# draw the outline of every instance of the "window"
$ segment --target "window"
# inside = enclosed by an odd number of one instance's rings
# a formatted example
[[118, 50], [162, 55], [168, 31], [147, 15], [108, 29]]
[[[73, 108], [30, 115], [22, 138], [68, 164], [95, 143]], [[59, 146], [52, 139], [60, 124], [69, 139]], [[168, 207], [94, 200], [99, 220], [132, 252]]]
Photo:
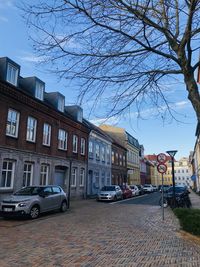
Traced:
[[71, 179], [72, 177], [71, 181], [71, 185], [72, 187], [76, 187], [77, 171], [77, 168], [72, 168], [72, 175]]
[[43, 145], [50, 146], [51, 132], [51, 125], [50, 125], [46, 123], [44, 123], [43, 130]]
[[6, 129], [6, 135], [14, 137], [18, 137], [19, 120], [20, 115], [19, 112], [16, 111], [12, 109], [9, 109], [8, 112], [7, 122]]
[[14, 66], [9, 63], [8, 62], [7, 71], [7, 76], [6, 80], [10, 83], [16, 86], [17, 84], [18, 72], [18, 68]]
[[61, 190], [58, 186], [53, 186], [52, 189], [53, 190], [53, 194], [58, 194], [62, 191]]
[[101, 186], [104, 186], [105, 184], [105, 171], [102, 171], [101, 184]]
[[122, 155], [121, 154], [119, 155], [120, 163], [119, 161], [121, 167], [122, 165]]
[[44, 84], [40, 82], [36, 81], [35, 96], [36, 98], [42, 100], [43, 102], [44, 90]]
[[35, 142], [36, 138], [36, 133], [37, 121], [36, 119], [32, 117], [28, 117], [27, 126], [27, 133], [26, 140], [31, 142]]
[[98, 144], [96, 144], [96, 160], [98, 160], [99, 162], [100, 158], [100, 145]]
[[99, 187], [99, 171], [95, 171], [97, 172], [94, 172], [94, 179], [95, 177], [94, 185], [97, 190]]
[[24, 166], [23, 179], [23, 187], [32, 185], [33, 169], [33, 164], [28, 162], [25, 162]]
[[114, 155], [114, 151], [112, 151], [112, 163], [113, 165], [115, 161], [114, 158], [115, 160]]
[[84, 138], [81, 138], [81, 155], [85, 155], [85, 144], [86, 142]]
[[182, 173], [184, 173], [184, 169], [182, 169]]
[[41, 165], [40, 178], [40, 185], [47, 185], [48, 183], [49, 170], [49, 166], [47, 164], [43, 164]]
[[89, 158], [93, 158], [93, 142], [91, 141], [89, 141]]
[[77, 153], [78, 149], [78, 137], [75, 135], [73, 135], [73, 152], [76, 153]]
[[58, 110], [62, 112], [64, 112], [64, 98], [60, 97], [58, 99]]
[[67, 132], [65, 130], [59, 129], [58, 138], [58, 148], [63, 150], [67, 150]]
[[82, 168], [80, 170], [80, 186], [84, 186], [85, 176], [85, 170], [86, 169]]
[[116, 165], [119, 165], [119, 156], [117, 152], [116, 155]]
[[106, 154], [107, 152], [107, 164], [110, 164], [110, 150], [107, 146], [106, 152], [107, 150]]
[[8, 188], [13, 188], [14, 172], [15, 166], [15, 162], [11, 160], [4, 160], [3, 162], [2, 171], [2, 175], [0, 183], [0, 187], [3, 188], [7, 189]]
[[105, 147], [102, 147], [102, 152], [101, 150], [102, 156], [101, 154], [102, 162], [105, 162]]
[[124, 154], [123, 157], [123, 166], [126, 166], [126, 158]]
[[107, 185], [110, 185], [111, 183], [110, 177], [110, 173], [107, 173]]

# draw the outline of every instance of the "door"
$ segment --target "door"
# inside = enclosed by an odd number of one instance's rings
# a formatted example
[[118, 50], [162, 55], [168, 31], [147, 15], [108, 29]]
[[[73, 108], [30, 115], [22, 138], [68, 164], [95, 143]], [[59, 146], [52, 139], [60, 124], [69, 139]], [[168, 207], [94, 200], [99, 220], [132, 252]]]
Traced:
[[62, 187], [63, 189], [65, 184], [65, 182], [64, 184], [65, 180], [65, 171], [61, 170], [56, 170], [55, 172], [54, 185], [57, 185]]

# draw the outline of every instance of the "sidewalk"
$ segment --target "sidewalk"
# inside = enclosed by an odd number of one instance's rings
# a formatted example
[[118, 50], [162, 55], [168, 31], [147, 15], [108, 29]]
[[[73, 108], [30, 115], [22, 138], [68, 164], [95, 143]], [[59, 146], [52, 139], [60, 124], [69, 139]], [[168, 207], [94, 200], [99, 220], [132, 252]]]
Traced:
[[189, 196], [192, 204], [192, 208], [200, 209], [200, 196], [195, 193], [194, 193], [191, 189], [190, 194]]

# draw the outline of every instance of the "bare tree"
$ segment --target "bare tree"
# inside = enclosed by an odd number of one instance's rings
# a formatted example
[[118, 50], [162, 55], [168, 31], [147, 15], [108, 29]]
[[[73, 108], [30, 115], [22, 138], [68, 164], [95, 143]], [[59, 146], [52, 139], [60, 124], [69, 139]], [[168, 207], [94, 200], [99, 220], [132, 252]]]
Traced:
[[120, 114], [134, 103], [140, 112], [145, 103], [150, 103], [157, 107], [159, 112], [163, 110], [163, 102], [167, 108], [168, 112], [171, 112], [171, 106], [166, 96], [167, 85], [174, 79], [184, 82], [187, 92], [188, 98], [191, 102], [196, 114], [198, 122], [200, 122], [200, 96], [195, 78], [199, 63], [200, 6], [200, 0], [47, 0], [36, 0], [30, 5], [25, 4], [22, 8], [25, 13], [28, 24], [36, 30], [32, 35], [36, 51], [54, 66], [54, 70], [60, 77], [81, 81], [79, 98], [80, 102], [86, 97], [98, 99], [103, 95], [108, 97], [110, 102], [110, 115]]

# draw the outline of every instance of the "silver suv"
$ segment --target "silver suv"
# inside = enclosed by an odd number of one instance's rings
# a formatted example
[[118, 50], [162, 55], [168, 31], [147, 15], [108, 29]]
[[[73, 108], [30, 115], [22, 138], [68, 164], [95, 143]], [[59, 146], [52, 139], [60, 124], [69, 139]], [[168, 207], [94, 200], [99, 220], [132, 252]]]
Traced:
[[32, 219], [36, 219], [40, 213], [47, 212], [53, 210], [60, 209], [60, 211], [65, 212], [68, 206], [67, 203], [67, 197], [65, 193], [60, 186], [49, 185], [47, 186], [31, 186], [25, 187], [21, 189], [12, 195], [8, 198], [3, 200], [0, 204], [0, 208], [1, 216], [6, 217], [10, 216], [23, 215], [29, 215]]

